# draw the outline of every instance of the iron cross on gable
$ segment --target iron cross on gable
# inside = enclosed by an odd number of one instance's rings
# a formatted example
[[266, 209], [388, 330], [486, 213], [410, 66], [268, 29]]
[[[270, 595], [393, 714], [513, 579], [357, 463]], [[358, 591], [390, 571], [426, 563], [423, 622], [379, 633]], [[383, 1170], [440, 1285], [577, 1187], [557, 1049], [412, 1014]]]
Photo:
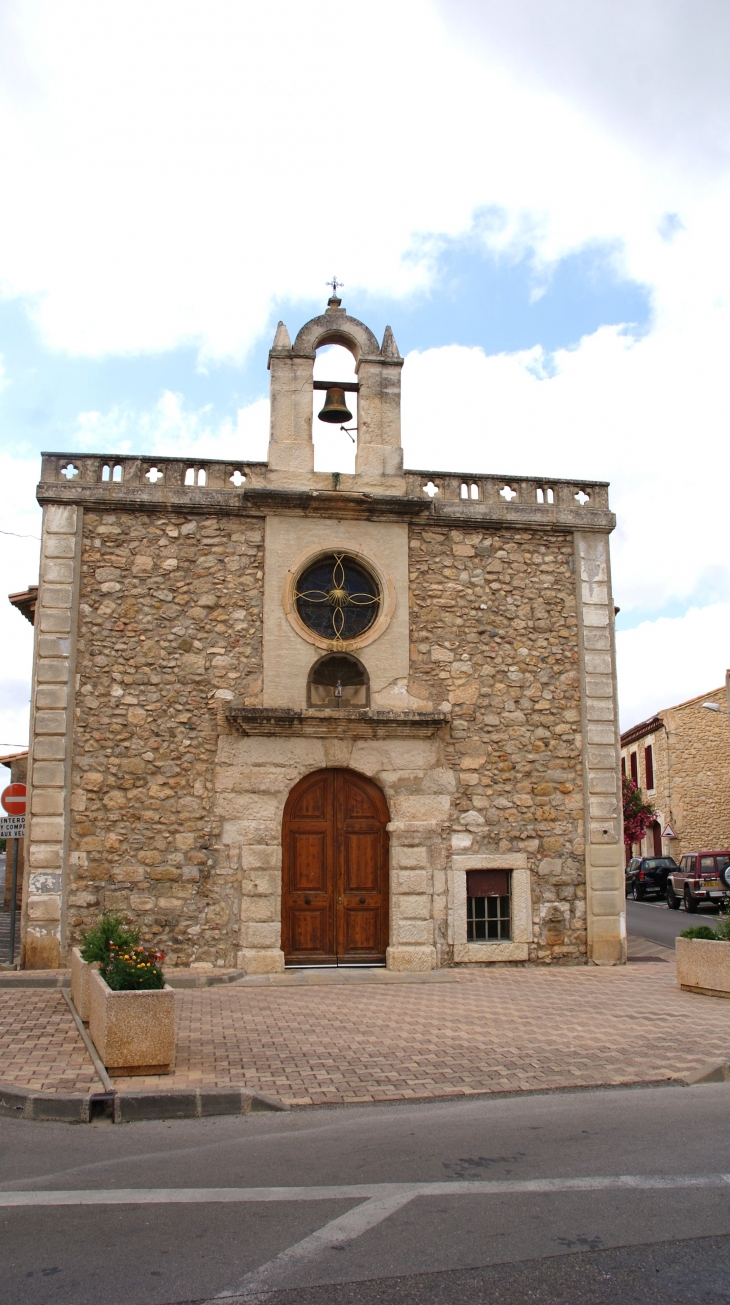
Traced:
[[337, 297], [337, 289], [343, 287], [344, 283], [340, 282], [334, 275], [332, 280], [324, 283], [332, 287], [332, 297], [335, 298]]

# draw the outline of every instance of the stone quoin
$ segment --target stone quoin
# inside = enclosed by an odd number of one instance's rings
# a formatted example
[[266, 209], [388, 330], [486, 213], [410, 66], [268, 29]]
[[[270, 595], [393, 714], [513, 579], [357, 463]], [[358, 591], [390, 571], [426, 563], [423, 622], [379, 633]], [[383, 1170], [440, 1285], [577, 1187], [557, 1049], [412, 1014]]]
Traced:
[[[622, 963], [625, 947], [618, 729], [609, 540], [614, 524], [605, 483], [404, 469], [400, 432], [401, 358], [389, 327], [381, 343], [333, 297], [324, 313], [303, 326], [293, 343], [280, 322], [270, 354], [271, 426], [268, 463], [113, 455], [45, 454], [38, 494], [44, 517], [36, 615], [22, 960], [27, 968], [66, 965], [79, 936], [103, 909], [118, 908], [138, 921], [145, 939], [166, 952], [166, 965], [238, 966], [260, 974], [296, 962], [382, 964], [407, 971], [462, 964]], [[356, 370], [357, 454], [355, 474], [315, 472], [312, 431], [316, 350], [334, 342], [352, 352]]]

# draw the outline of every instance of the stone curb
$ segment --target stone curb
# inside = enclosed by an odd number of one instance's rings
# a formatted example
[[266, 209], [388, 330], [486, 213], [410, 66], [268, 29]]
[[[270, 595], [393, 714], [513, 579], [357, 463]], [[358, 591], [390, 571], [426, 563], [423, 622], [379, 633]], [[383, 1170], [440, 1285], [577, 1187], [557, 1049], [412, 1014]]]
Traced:
[[271, 1111], [288, 1111], [289, 1107], [277, 1098], [238, 1087], [163, 1091], [159, 1092], [45, 1093], [12, 1085], [0, 1085], [0, 1116], [39, 1121], [51, 1121], [71, 1123], [89, 1123], [99, 1119], [107, 1119], [115, 1123], [135, 1122], [159, 1119], [203, 1118], [224, 1115], [242, 1115]]
[[700, 1067], [686, 1076], [684, 1081], [687, 1086], [691, 1086], [704, 1083], [726, 1082], [730, 1081], [730, 1062], [713, 1062]]
[[[42, 972], [5, 970], [0, 972], [0, 989], [8, 990], [41, 989], [65, 989], [71, 986], [71, 970]], [[190, 972], [176, 974], [174, 970], [165, 971], [165, 981], [175, 990], [193, 990], [226, 985], [237, 984], [246, 976], [246, 971], [238, 968], [219, 975], [214, 971]]]

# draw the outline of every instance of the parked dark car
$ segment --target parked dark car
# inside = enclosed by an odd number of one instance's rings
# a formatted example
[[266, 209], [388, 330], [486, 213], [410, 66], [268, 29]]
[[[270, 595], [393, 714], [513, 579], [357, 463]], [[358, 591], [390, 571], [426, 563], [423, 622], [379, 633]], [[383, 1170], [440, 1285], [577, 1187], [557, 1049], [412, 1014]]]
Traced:
[[657, 857], [632, 858], [626, 868], [625, 879], [626, 896], [632, 896], [634, 900], [642, 900], [646, 896], [652, 895], [660, 898], [665, 895], [668, 876], [680, 868], [672, 857]]
[[677, 910], [683, 902], [687, 912], [696, 913], [701, 904], [711, 904], [717, 907], [726, 907], [730, 891], [730, 850], [694, 852], [682, 855], [680, 866], [672, 871], [666, 887], [667, 907]]

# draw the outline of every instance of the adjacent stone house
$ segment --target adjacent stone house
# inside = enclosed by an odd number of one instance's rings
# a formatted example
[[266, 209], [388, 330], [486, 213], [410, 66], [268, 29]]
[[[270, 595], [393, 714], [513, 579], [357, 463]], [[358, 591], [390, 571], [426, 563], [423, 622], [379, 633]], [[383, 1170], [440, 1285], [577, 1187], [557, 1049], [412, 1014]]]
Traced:
[[[400, 355], [389, 327], [381, 343], [333, 297], [324, 313], [304, 325], [293, 342], [280, 323], [270, 355], [271, 425], [268, 463], [78, 454], [44, 454], [38, 495], [44, 514], [31, 721], [30, 816], [23, 929], [25, 966], [64, 964], [78, 932], [105, 907], [133, 915], [173, 965], [236, 966], [261, 973], [292, 964], [379, 964], [405, 970], [482, 963], [620, 963], [625, 957], [618, 735], [609, 540], [614, 524], [604, 483], [404, 470], [400, 433]], [[354, 475], [314, 472], [312, 431], [316, 350], [335, 342], [355, 357], [357, 382], [326, 393], [326, 415], [339, 421], [346, 393], [357, 392], [357, 461]]]
[[[621, 764], [623, 773], [634, 779], [650, 802], [656, 806], [656, 816], [641, 843], [633, 845], [632, 856], [672, 855], [677, 861], [684, 853], [730, 849], [730, 670], [724, 686], [660, 712], [621, 735]], [[663, 832], [668, 826], [676, 837], [663, 837]], [[705, 702], [715, 704], [716, 711], [704, 707]]]

